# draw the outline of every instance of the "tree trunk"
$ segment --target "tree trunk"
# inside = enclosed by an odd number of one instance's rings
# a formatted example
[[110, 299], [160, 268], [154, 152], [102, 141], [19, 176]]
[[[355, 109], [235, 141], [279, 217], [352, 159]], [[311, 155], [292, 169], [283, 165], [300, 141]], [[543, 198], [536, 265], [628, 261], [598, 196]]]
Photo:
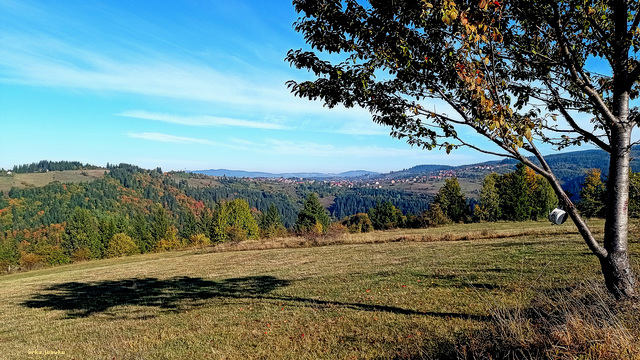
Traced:
[[628, 211], [629, 191], [630, 131], [622, 127], [612, 129], [612, 136], [611, 140], [612, 150], [609, 168], [609, 176], [607, 186], [607, 211], [604, 238], [604, 247], [607, 253], [605, 257], [599, 257], [607, 288], [617, 300], [637, 296], [635, 278], [629, 261], [628, 248]]
[[[609, 172], [607, 187], [607, 212], [605, 226], [604, 247], [599, 244], [575, 207], [563, 190], [559, 182], [550, 170], [540, 153], [538, 157], [547, 172], [545, 174], [560, 201], [578, 229], [580, 233], [591, 250], [599, 259], [606, 286], [611, 294], [618, 300], [637, 297], [636, 282], [629, 260], [628, 247], [628, 207], [629, 193], [630, 131], [624, 127], [611, 129], [611, 152]], [[533, 166], [536, 166], [524, 157], [520, 160]]]

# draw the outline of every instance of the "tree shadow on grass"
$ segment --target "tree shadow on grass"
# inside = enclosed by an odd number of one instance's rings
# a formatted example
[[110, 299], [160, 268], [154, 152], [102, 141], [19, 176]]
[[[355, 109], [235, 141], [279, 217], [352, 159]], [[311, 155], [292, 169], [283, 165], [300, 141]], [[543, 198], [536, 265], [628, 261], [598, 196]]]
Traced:
[[29, 308], [44, 308], [67, 311], [67, 318], [80, 318], [102, 313], [107, 314], [114, 307], [130, 305], [156, 308], [165, 311], [181, 312], [202, 305], [209, 299], [258, 299], [292, 303], [293, 305], [317, 308], [322, 307], [340, 307], [363, 311], [386, 312], [405, 315], [435, 316], [445, 318], [459, 318], [481, 320], [486, 320], [485, 317], [467, 314], [420, 311], [390, 306], [359, 303], [353, 303], [271, 294], [274, 290], [291, 285], [290, 281], [270, 276], [251, 276], [253, 277], [233, 278], [215, 281], [191, 277], [178, 277], [162, 280], [155, 278], [139, 278], [110, 281], [88, 282], [68, 282], [50, 286], [21, 304]]
[[48, 308], [67, 311], [67, 318], [87, 317], [97, 313], [103, 313], [114, 307], [132, 305], [153, 307], [168, 311], [181, 311], [198, 305], [205, 300], [216, 298], [238, 298], [257, 297], [268, 293], [278, 288], [290, 285], [288, 281], [269, 276], [253, 276], [255, 277], [234, 278], [218, 281], [214, 281], [191, 277], [176, 277], [162, 280], [155, 278], [138, 278], [110, 281], [88, 282], [70, 282], [58, 284], [45, 288], [43, 292], [35, 295], [29, 300], [25, 301], [22, 305], [31, 308]]

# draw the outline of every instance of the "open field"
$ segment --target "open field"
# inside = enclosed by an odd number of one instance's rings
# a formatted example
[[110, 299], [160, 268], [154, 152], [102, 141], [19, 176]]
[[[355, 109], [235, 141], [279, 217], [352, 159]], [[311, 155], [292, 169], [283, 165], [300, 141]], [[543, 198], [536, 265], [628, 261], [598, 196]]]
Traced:
[[8, 191], [13, 187], [21, 188], [32, 187], [39, 187], [44, 186], [54, 181], [58, 181], [62, 183], [87, 182], [103, 177], [106, 170], [104, 169], [100, 169], [96, 170], [78, 170], [56, 171], [52, 171], [44, 173], [36, 173], [14, 174], [11, 176], [6, 176], [0, 177], [0, 191]]
[[[54, 358], [59, 359], [352, 359], [457, 357], [462, 354], [458, 345], [491, 326], [496, 307], [510, 309], [526, 304], [540, 293], [563, 289], [585, 280], [601, 281], [596, 258], [591, 255], [575, 230], [568, 225], [558, 227], [532, 222], [526, 223], [472, 224], [423, 230], [379, 232], [374, 234], [347, 235], [324, 246], [299, 247], [301, 239], [274, 240], [270, 243], [240, 243], [233, 252], [229, 246], [95, 261], [0, 277], [0, 359]], [[630, 243], [634, 258], [640, 257], [640, 247], [636, 238]], [[57, 355], [34, 355], [33, 352], [65, 352]], [[322, 239], [308, 244], [323, 245]]]

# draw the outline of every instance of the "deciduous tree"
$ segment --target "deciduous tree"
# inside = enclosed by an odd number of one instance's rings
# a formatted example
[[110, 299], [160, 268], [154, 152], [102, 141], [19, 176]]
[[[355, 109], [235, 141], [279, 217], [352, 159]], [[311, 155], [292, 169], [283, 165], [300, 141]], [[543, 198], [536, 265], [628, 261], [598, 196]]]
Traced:
[[497, 183], [499, 176], [497, 173], [491, 173], [484, 178], [481, 189], [479, 207], [483, 216], [480, 216], [480, 220], [489, 221], [496, 221], [501, 217], [500, 206], [500, 200], [497, 188]]
[[[485, 0], [371, 0], [367, 3], [354, 0], [293, 0], [300, 17], [294, 25], [313, 49], [289, 51], [287, 59], [293, 66], [310, 70], [316, 77], [314, 81], [288, 82], [290, 89], [298, 96], [320, 100], [330, 107], [340, 104], [368, 109], [376, 122], [392, 126], [392, 135], [427, 149], [443, 148], [449, 151], [462, 147], [519, 160], [547, 179], [591, 250], [598, 257], [608, 290], [618, 299], [637, 295], [636, 282], [629, 260], [628, 247], [629, 153], [632, 145], [631, 134], [639, 119], [638, 109], [629, 102], [638, 97], [640, 82], [640, 4], [634, 0], [489, 1]], [[610, 153], [607, 210], [603, 243], [598, 242], [574, 205], [564, 193], [553, 171], [545, 160], [539, 147], [542, 142], [562, 148], [588, 142]], [[475, 132], [487, 138], [484, 144], [469, 136]]]
[[105, 252], [105, 256], [109, 258], [125, 256], [132, 255], [140, 252], [138, 247], [131, 237], [123, 233], [118, 233], [113, 235]]
[[577, 205], [580, 212], [583, 216], [590, 217], [604, 217], [606, 210], [605, 204], [606, 198], [606, 191], [605, 186], [601, 179], [601, 171], [598, 169], [592, 169], [588, 171], [580, 191], [580, 199]]

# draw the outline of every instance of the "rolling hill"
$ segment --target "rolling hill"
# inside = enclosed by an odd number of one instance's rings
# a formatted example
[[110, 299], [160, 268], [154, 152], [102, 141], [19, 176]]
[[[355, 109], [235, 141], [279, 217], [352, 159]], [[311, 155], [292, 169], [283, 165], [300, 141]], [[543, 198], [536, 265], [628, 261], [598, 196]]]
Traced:
[[224, 177], [253, 178], [299, 178], [314, 179], [347, 178], [369, 176], [376, 176], [380, 173], [363, 170], [354, 170], [336, 174], [332, 173], [305, 172], [283, 173], [256, 172], [239, 170], [219, 169], [211, 169], [207, 170], [192, 170], [193, 173], [202, 174], [211, 176]]

